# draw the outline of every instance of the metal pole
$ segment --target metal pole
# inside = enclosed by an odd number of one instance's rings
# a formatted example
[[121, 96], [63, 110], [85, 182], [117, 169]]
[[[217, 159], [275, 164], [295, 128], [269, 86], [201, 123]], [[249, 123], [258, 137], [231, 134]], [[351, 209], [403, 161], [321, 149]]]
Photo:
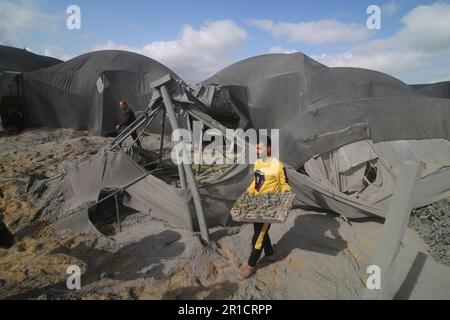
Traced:
[[[209, 234], [204, 215], [203, 207], [198, 189], [192, 169], [192, 167], [188, 164], [183, 163], [182, 166], [186, 173], [187, 181], [189, 185], [193, 198], [194, 203], [196, 210], [197, 217], [200, 229], [201, 235], [204, 241], [209, 242]], [[160, 89], [171, 125], [173, 130], [177, 130], [179, 127], [175, 115], [171, 98], [165, 85], [161, 85]], [[184, 155], [186, 153], [186, 149], [183, 141], [181, 141], [182, 146]]]
[[[161, 86], [160, 91], [162, 95], [166, 108], [165, 108], [173, 131], [179, 129], [179, 127], [175, 114], [173, 107], [172, 101], [166, 87], [165, 86]], [[178, 168], [181, 188], [186, 189], [187, 187], [185, 173], [183, 164], [178, 161]]]
[[[201, 122], [208, 128], [213, 129], [219, 130], [226, 138], [226, 129], [215, 126], [211, 124], [212, 122], [213, 124], [215, 120], [213, 118], [211, 123], [210, 122], [206, 121], [203, 121], [203, 119], [189, 109], [187, 109], [187, 112], [195, 119]], [[240, 152], [242, 153], [246, 152], [247, 148], [245, 139], [240, 139], [239, 135], [235, 135], [236, 141], [239, 145], [240, 144], [244, 146], [243, 150]], [[226, 152], [224, 156], [234, 162], [234, 158], [230, 158]]]
[[147, 114], [147, 112], [134, 121], [131, 125], [124, 129], [115, 139], [112, 143], [110, 149], [111, 150], [112, 150], [117, 146], [119, 145], [126, 139], [136, 130], [142, 126], [145, 122], [149, 121], [151, 122], [159, 111], [160, 107], [158, 107]]
[[162, 127], [160, 142], [159, 160], [158, 166], [161, 166], [163, 155], [164, 140], [165, 132], [166, 111], [164, 108], [163, 112]]
[[116, 194], [115, 197], [115, 203], [116, 209], [117, 221], [119, 228], [119, 232], [121, 232], [121, 231], [120, 214], [118, 204], [118, 194]]
[[202, 148], [203, 130], [204, 128], [203, 121], [194, 121], [193, 138], [195, 145], [195, 154], [194, 158], [197, 160], [196, 173], [197, 178], [199, 174], [201, 169], [202, 159]]
[[[151, 120], [149, 117], [148, 122], [138, 136], [133, 142], [128, 149], [132, 151], [133, 146], [138, 142], [141, 138], [152, 122], [153, 120], [159, 112], [160, 108], [158, 108], [158, 113], [156, 113], [152, 116]], [[136, 130], [137, 132], [137, 127]]]

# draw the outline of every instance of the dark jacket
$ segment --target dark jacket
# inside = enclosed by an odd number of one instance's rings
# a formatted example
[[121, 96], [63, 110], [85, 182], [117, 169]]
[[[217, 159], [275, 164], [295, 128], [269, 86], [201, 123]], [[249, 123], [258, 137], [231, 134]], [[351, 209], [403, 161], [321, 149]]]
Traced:
[[123, 112], [123, 117], [121, 121], [119, 123], [119, 130], [123, 130], [124, 129], [134, 122], [136, 119], [134, 112], [130, 109], [132, 108], [127, 107]]

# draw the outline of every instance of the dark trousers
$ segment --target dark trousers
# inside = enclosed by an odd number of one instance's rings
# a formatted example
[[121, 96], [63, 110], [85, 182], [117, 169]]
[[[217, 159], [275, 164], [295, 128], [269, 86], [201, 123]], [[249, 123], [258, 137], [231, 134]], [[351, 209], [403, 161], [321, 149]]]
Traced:
[[274, 254], [271, 242], [268, 232], [270, 228], [271, 224], [267, 223], [254, 223], [254, 234], [252, 240], [252, 250], [248, 262], [248, 266], [255, 267], [257, 263], [261, 256], [263, 249], [266, 256], [270, 256]]

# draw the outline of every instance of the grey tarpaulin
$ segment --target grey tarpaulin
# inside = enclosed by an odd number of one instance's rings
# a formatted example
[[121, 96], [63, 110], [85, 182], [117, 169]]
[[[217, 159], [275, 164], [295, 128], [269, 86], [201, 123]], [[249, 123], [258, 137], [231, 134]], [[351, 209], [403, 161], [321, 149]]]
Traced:
[[[397, 79], [379, 72], [355, 68], [329, 68], [300, 53], [292, 54], [275, 54], [258, 56], [241, 61], [230, 66], [204, 81], [201, 85], [209, 87], [216, 85], [220, 88], [232, 87], [230, 94], [237, 91], [236, 86], [241, 88], [239, 95], [232, 98], [240, 104], [248, 107], [248, 127], [259, 129], [280, 129], [280, 159], [295, 168], [299, 168], [315, 154], [322, 154], [355, 141], [370, 139], [374, 142], [398, 140], [438, 138], [450, 139], [450, 100], [431, 98], [420, 96], [409, 86]], [[198, 98], [205, 102], [212, 100], [206, 96], [211, 94], [211, 90], [200, 90], [197, 85], [193, 90], [199, 94]]]
[[62, 61], [54, 58], [38, 55], [30, 52], [25, 49], [20, 49], [12, 47], [0, 45], [0, 96], [4, 90], [14, 78], [16, 75], [26, 71], [32, 71], [52, 66], [61, 63]]
[[[318, 207], [331, 210], [352, 218], [372, 216], [384, 216], [385, 207], [391, 195], [383, 191], [387, 201], [375, 203], [341, 192], [333, 185], [296, 171], [308, 160], [319, 154], [324, 154], [344, 146], [348, 146], [353, 142], [366, 140], [376, 144], [384, 141], [421, 140], [440, 138], [449, 139], [450, 100], [421, 97], [409, 86], [398, 80], [382, 73], [362, 69], [342, 68], [328, 68], [301, 54], [287, 55], [266, 55], [249, 59], [231, 66], [201, 84], [186, 91], [180, 79], [170, 90], [175, 101], [193, 103], [192, 95], [211, 108], [239, 115], [241, 127], [268, 128], [280, 128], [281, 160], [287, 164], [289, 182], [297, 195], [295, 205], [302, 207]], [[172, 187], [152, 176], [150, 176], [128, 189], [125, 204], [140, 211], [147, 212], [175, 227], [197, 230], [190, 193]], [[113, 161], [117, 155], [100, 155], [91, 161], [84, 174], [80, 171], [65, 180], [75, 191], [79, 180], [79, 191], [74, 193], [85, 201], [95, 201], [101, 190], [107, 187], [113, 189], [120, 188], [120, 178], [124, 173], [128, 183], [142, 172], [135, 168], [140, 167], [124, 154], [120, 156], [121, 162]], [[250, 183], [252, 174], [250, 165], [235, 165], [214, 181], [201, 185], [200, 190], [208, 227], [230, 224], [229, 208]], [[440, 170], [421, 180], [416, 206], [423, 205], [443, 195], [448, 189], [448, 173]], [[367, 159], [346, 161], [349, 167], [375, 159], [375, 154], [369, 154]], [[109, 186], [103, 173], [116, 170]], [[90, 170], [97, 171], [101, 168], [101, 178], [89, 174]], [[153, 101], [159, 98], [153, 91], [150, 96]], [[224, 101], [229, 104], [221, 109], [220, 103]], [[377, 157], [387, 152], [378, 151]], [[228, 90], [216, 99], [222, 90]], [[411, 151], [418, 146], [411, 144]], [[128, 174], [136, 169], [135, 175]], [[106, 161], [107, 165], [100, 165]]]
[[[68, 228], [78, 231], [91, 231], [95, 229], [89, 220], [86, 205], [93, 204], [98, 200], [102, 191], [113, 191], [122, 188], [132, 181], [146, 173], [146, 171], [131, 159], [131, 157], [122, 151], [118, 152], [101, 152], [69, 172], [63, 180], [60, 187], [64, 192], [66, 207], [55, 226], [57, 230]], [[186, 190], [181, 190], [167, 184], [154, 176], [150, 175], [125, 189], [124, 204], [139, 211], [148, 213], [154, 218], [165, 221], [173, 227], [197, 231], [198, 227], [195, 217], [195, 211], [190, 192]], [[208, 227], [213, 227], [219, 225], [226, 225], [232, 222], [228, 212], [234, 201], [247, 186], [250, 181], [249, 166], [236, 166], [213, 183], [201, 187], [200, 192], [202, 196]]]
[[420, 95], [428, 97], [450, 99], [450, 81], [446, 81], [444, 82], [440, 82], [432, 84], [427, 84], [411, 85], [412, 88]]
[[[8, 86], [13, 80], [16, 76], [16, 74], [14, 73], [8, 73], [0, 71], [0, 96], [4, 94], [8, 91]], [[1, 100], [1, 96], [0, 98]]]
[[[98, 232], [89, 219], [89, 213], [86, 206], [97, 202], [102, 191], [113, 191], [122, 188], [132, 181], [146, 173], [146, 171], [131, 159], [131, 157], [122, 151], [116, 152], [101, 152], [70, 171], [63, 180], [60, 187], [64, 192], [66, 207], [55, 226], [57, 230], [69, 228], [78, 232]], [[154, 176], [150, 175], [135, 184], [125, 189], [124, 204], [139, 211], [149, 213], [152, 217], [166, 222], [173, 227], [191, 230], [198, 230], [192, 198], [189, 191], [176, 188], [167, 184]], [[214, 181], [203, 185], [199, 188], [206, 216], [207, 227], [231, 224], [231, 219], [229, 212], [234, 202], [247, 187], [252, 178], [251, 166], [245, 165], [235, 165]], [[297, 174], [294, 170], [293, 174]]]
[[[69, 228], [76, 231], [83, 232], [98, 232], [90, 221], [88, 211], [84, 209], [86, 204], [91, 204], [98, 200], [101, 191], [113, 191], [121, 188], [146, 172], [124, 152], [101, 152], [70, 172], [61, 183], [61, 187], [64, 191], [66, 205], [78, 210], [63, 210], [67, 213], [60, 217], [55, 226], [58, 230]], [[189, 191], [179, 189], [169, 185], [154, 176], [150, 175], [125, 190], [124, 204], [139, 211], [148, 213], [153, 217], [166, 222], [173, 227], [191, 230], [198, 230], [198, 225], [195, 218], [195, 211]], [[252, 179], [252, 167], [248, 165], [235, 165], [213, 181], [202, 184], [199, 188], [205, 212], [208, 227], [229, 225], [233, 222], [229, 213], [234, 201], [245, 191]], [[349, 196], [336, 194], [332, 189], [325, 188], [309, 177], [298, 172], [291, 167], [287, 167], [287, 171], [289, 182], [297, 196], [294, 205], [302, 208], [321, 207], [342, 213], [351, 218], [359, 218], [363, 216], [383, 215], [382, 210], [378, 207], [356, 201]], [[335, 201], [337, 197], [341, 197], [339, 201]]]
[[24, 49], [20, 49], [12, 47], [0, 45], [0, 71], [17, 71], [19, 72], [32, 71], [49, 67], [61, 63], [62, 61], [51, 57], [43, 56], [35, 54]]
[[[106, 152], [102, 150], [96, 155], [69, 172], [63, 180], [60, 187], [64, 192], [66, 207], [56, 226], [57, 229], [71, 228], [78, 231], [82, 230], [87, 231], [91, 230], [92, 226], [90, 222], [86, 217], [89, 213], [84, 208], [98, 201], [102, 191], [111, 192], [123, 188], [128, 184], [147, 173], [147, 171], [133, 161], [129, 155], [122, 151], [116, 152]], [[166, 221], [174, 227], [192, 229], [190, 214], [188, 208], [188, 194], [179, 190], [152, 176], [148, 176], [125, 190], [124, 204], [137, 210], [150, 213], [154, 217]]]
[[23, 83], [25, 95], [25, 125], [29, 127], [37, 126], [66, 127], [81, 130], [88, 130], [95, 134], [105, 134], [112, 131], [122, 115], [117, 105], [120, 99], [125, 99], [134, 111], [143, 111], [148, 105], [152, 99], [153, 92], [149, 83], [169, 74], [176, 80], [181, 81], [175, 73], [157, 61], [135, 53], [113, 50], [104, 50], [85, 54], [63, 63], [49, 68], [23, 74]]
[[[296, 196], [294, 203], [295, 207], [306, 209], [319, 208], [328, 209], [345, 215], [350, 218], [358, 218], [370, 216], [383, 216], [383, 210], [376, 206], [359, 202], [351, 197], [337, 193], [333, 189], [324, 187], [312, 178], [298, 172], [290, 166], [287, 166], [287, 176], [290, 184]], [[233, 204], [242, 193], [246, 190], [253, 178], [252, 165], [234, 165], [216, 180], [201, 186], [200, 191], [207, 215], [208, 220], [211, 216], [220, 217], [220, 219], [216, 219], [217, 223], [224, 225], [230, 221], [229, 212]], [[335, 200], [339, 197], [339, 201]]]

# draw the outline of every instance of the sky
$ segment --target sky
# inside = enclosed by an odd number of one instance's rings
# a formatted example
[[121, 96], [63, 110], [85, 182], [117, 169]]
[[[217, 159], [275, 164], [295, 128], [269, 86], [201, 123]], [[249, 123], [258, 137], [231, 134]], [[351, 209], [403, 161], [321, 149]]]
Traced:
[[[301, 52], [331, 67], [359, 67], [385, 72], [407, 83], [431, 83], [450, 80], [450, 1], [381, 0], [327, 1], [271, 0], [183, 1], [137, 0], [117, 1], [95, 0], [0, 0], [0, 44], [24, 48], [33, 52], [67, 60], [84, 53], [96, 50], [115, 49], [134, 51], [159, 61], [173, 70], [188, 83], [198, 83], [231, 64], [240, 60], [260, 54]], [[70, 15], [66, 11], [70, 5], [77, 5], [81, 11], [80, 29], [68, 29], [66, 23]], [[369, 5], [377, 5], [380, 9], [380, 29], [369, 29], [366, 24], [372, 13], [366, 13]]]

